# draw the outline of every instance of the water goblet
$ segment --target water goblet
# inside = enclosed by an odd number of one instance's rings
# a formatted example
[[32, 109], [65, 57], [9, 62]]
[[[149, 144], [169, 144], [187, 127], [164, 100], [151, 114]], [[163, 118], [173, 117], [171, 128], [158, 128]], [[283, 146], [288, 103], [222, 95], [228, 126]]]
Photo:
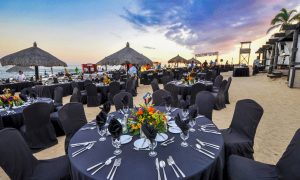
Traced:
[[189, 131], [191, 132], [195, 132], [196, 130], [193, 128], [196, 124], [196, 120], [193, 118], [191, 118], [189, 122], [190, 127]]
[[180, 135], [180, 136], [183, 141], [181, 144], [182, 147], [187, 147], [188, 145], [189, 144], [185, 141], [189, 138], [189, 131], [188, 131], [185, 133], [181, 132]]
[[100, 136], [99, 141], [105, 141], [106, 139], [105, 135], [107, 131], [108, 130], [104, 127], [100, 128], [99, 126], [98, 129], [98, 133], [101, 137]]
[[129, 110], [129, 106], [123, 106], [123, 110], [125, 114], [128, 114]]
[[157, 154], [158, 153], [154, 151], [155, 147], [156, 149], [157, 143], [154, 138], [151, 142], [150, 140], [149, 146], [150, 150], [149, 155], [151, 157], [155, 157]]
[[114, 151], [114, 155], [118, 155], [122, 153], [122, 150], [120, 149], [121, 143], [120, 138], [112, 138], [112, 144], [116, 149]]
[[182, 110], [183, 120], [186, 120], [189, 114], [189, 109], [184, 109]]
[[165, 106], [165, 107], [167, 111], [166, 115], [170, 115], [171, 113], [170, 114], [171, 108], [171, 104], [168, 104], [168, 102]]

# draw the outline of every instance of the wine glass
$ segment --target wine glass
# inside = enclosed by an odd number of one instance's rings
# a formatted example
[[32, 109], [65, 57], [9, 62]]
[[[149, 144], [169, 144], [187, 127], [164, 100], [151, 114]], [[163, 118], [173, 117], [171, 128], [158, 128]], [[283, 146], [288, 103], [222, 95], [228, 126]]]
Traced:
[[122, 153], [122, 150], [120, 149], [121, 143], [120, 138], [112, 138], [112, 144], [116, 149], [114, 151], [114, 155], [118, 155]]
[[151, 142], [150, 140], [149, 146], [151, 151], [149, 153], [150, 158], [151, 157], [155, 157], [157, 154], [158, 153], [154, 151], [155, 147], [156, 149], [157, 143], [154, 138]]
[[104, 126], [103, 128], [98, 127], [98, 133], [101, 137], [100, 136], [99, 141], [105, 141], [106, 139], [106, 137], [104, 135], [106, 134], [107, 130]]
[[188, 130], [191, 132], [195, 132], [195, 129], [193, 128], [196, 124], [196, 120], [193, 118], [191, 118], [189, 122], [189, 124], [191, 128]]
[[124, 113], [127, 114], [128, 114], [129, 110], [129, 106], [124, 105], [123, 108]]
[[166, 103], [165, 107], [167, 111], [166, 115], [167, 114], [168, 115], [172, 114], [170, 113], [171, 109], [171, 104], [167, 103]]
[[183, 141], [181, 144], [182, 147], [187, 147], [188, 145], [189, 144], [185, 141], [189, 138], [189, 131], [187, 131], [186, 134], [182, 132], [181, 131], [180, 136]]
[[182, 110], [183, 120], [186, 120], [189, 114], [189, 110], [188, 109], [184, 109]]

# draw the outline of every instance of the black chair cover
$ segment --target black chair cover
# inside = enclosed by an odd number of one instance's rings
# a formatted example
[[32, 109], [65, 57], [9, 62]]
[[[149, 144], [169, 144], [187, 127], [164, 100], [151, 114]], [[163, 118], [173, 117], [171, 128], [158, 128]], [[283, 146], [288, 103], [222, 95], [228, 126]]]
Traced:
[[59, 118], [64, 131], [66, 135], [65, 144], [65, 149], [66, 155], [68, 151], [68, 147], [70, 140], [75, 133], [83, 126], [87, 123], [87, 121], [82, 103], [69, 103], [65, 105], [58, 111]]
[[100, 106], [101, 104], [101, 94], [98, 94], [97, 91], [97, 87], [93, 84], [87, 84], [89, 85], [85, 86], [87, 93], [87, 106], [89, 107], [93, 107]]
[[137, 79], [133, 79], [131, 88], [130, 92], [132, 95], [133, 96], [137, 96], [137, 91], [136, 91], [138, 83]]
[[56, 87], [54, 91], [54, 107], [56, 108], [63, 105], [63, 88], [61, 87]]
[[165, 90], [161, 89], [156, 91], [152, 94], [153, 104], [156, 106], [165, 106], [166, 102], [164, 98], [162, 97], [166, 97], [168, 96], [172, 97], [171, 93]]
[[197, 109], [198, 114], [203, 115], [207, 118], [211, 120], [212, 120], [212, 115], [215, 103], [215, 97], [208, 91], [202, 91], [198, 93], [196, 97], [195, 106]]
[[216, 88], [220, 88], [221, 84], [223, 80], [223, 76], [222, 75], [218, 75], [215, 79], [213, 86]]
[[165, 85], [169, 82], [171, 81], [171, 80], [170, 76], [166, 75], [168, 76], [163, 76], [161, 79], [162, 84]]
[[59, 83], [58, 80], [58, 78], [53, 78], [53, 83], [55, 84]]
[[42, 102], [39, 102], [32, 104], [27, 107], [23, 110], [24, 125], [20, 128], [30, 148], [34, 150], [42, 150], [42, 149], [50, 147], [58, 143], [56, 136], [55, 131], [50, 121], [50, 105], [47, 103]]
[[198, 93], [202, 91], [206, 90], [206, 86], [204, 84], [200, 83], [195, 83], [197, 84], [192, 85], [191, 91], [191, 95], [189, 96], [190, 100], [189, 98], [190, 105], [191, 105], [195, 104], [195, 100]]
[[113, 102], [113, 97], [120, 92], [121, 87], [119, 82], [115, 81], [114, 81], [110, 83], [109, 86], [109, 100], [112, 104]]
[[[78, 83], [74, 81], [73, 82], [72, 80], [71, 85], [74, 93], [74, 89], [75, 87], [78, 88], [78, 89], [80, 93], [80, 102], [82, 102], [84, 104], [88, 103], [87, 102], [87, 93], [85, 89], [83, 90], [82, 91]], [[83, 87], [84, 89], [84, 84], [85, 84], [83, 81]], [[88, 81], [86, 84], [87, 84], [90, 82]]]
[[208, 71], [210, 70], [206, 71], [205, 80], [210, 81], [212, 81], [213, 75], [212, 71]]
[[153, 92], [154, 92], [160, 89], [158, 84], [158, 80], [157, 79], [153, 79], [151, 83], [151, 85]]
[[223, 80], [219, 89], [217, 93], [212, 93], [212, 94], [215, 98], [215, 104], [214, 109], [219, 110], [220, 110], [226, 107], [225, 100], [225, 96], [224, 94], [227, 83], [227, 80]]
[[70, 99], [70, 102], [76, 102], [81, 103], [82, 101], [82, 97], [80, 92], [78, 88], [76, 86], [74, 89], [73, 87], [73, 92]]
[[225, 88], [224, 94], [225, 98], [225, 102], [226, 104], [230, 104], [229, 99], [229, 89], [231, 84], [232, 78], [233, 77], [229, 77], [227, 83], [226, 87]]
[[84, 87], [85, 87], [90, 84], [93, 84], [91, 80], [85, 80], [84, 83]]
[[128, 96], [129, 102], [129, 108], [133, 108], [133, 98], [131, 94], [132, 93], [125, 92], [121, 92], [117, 94], [116, 94], [113, 99], [113, 100], [116, 110], [123, 109], [123, 105], [122, 100], [125, 96]]
[[[57, 112], [52, 112], [50, 115], [50, 120], [55, 130], [56, 136], [59, 137], [57, 136], [61, 136], [65, 135], [64, 131], [59, 119], [58, 112], [56, 111]], [[58, 109], [58, 110], [63, 107], [61, 106]]]
[[245, 100], [241, 100], [237, 102], [234, 113], [232, 121], [230, 127], [227, 129], [221, 130], [222, 134], [224, 138], [225, 146], [225, 151], [227, 159], [231, 154], [239, 155], [248, 158], [253, 159], [253, 154], [254, 152], [253, 147], [254, 143], [254, 139], [257, 127], [263, 114], [263, 108], [257, 103], [254, 100], [246, 99]]
[[15, 129], [7, 128], [0, 131], [0, 162], [1, 166], [6, 173], [12, 180], [43, 179], [49, 180], [54, 179], [70, 179], [69, 168], [69, 161], [66, 156], [64, 156], [49, 160], [37, 160], [32, 154], [30, 150], [22, 137], [19, 132]]
[[277, 166], [262, 163], [243, 157], [235, 155], [231, 155], [228, 162], [228, 172], [227, 172], [229, 180], [263, 180], [267, 179], [274, 180], [300, 180], [300, 158], [299, 154], [300, 148], [300, 129], [298, 129], [286, 150], [276, 165]]
[[4, 125], [2, 120], [2, 116], [0, 116], [0, 130], [4, 128]]
[[164, 87], [165, 90], [171, 93], [172, 99], [172, 106], [174, 107], [178, 107], [179, 105], [179, 97], [178, 99], [179, 93], [179, 87], [174, 84], [166, 84]]
[[133, 79], [135, 78], [132, 77], [128, 77], [130, 78], [127, 78], [126, 82], [125, 91], [131, 93], [131, 91], [133, 84], [132, 86], [133, 82]]
[[36, 85], [35, 88], [35, 92], [36, 92], [38, 97], [41, 97], [52, 98], [52, 96], [49, 88], [48, 88], [43, 85]]

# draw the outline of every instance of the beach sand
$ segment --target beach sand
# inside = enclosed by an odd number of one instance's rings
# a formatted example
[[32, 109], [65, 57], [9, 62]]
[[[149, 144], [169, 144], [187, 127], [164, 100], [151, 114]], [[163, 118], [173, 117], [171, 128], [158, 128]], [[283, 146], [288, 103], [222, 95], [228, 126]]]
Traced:
[[[230, 125], [236, 102], [242, 99], [252, 99], [258, 102], [264, 109], [264, 114], [257, 129], [254, 148], [255, 150], [254, 156], [257, 161], [272, 164], [276, 164], [289, 143], [296, 130], [300, 127], [300, 103], [299, 99], [300, 95], [300, 89], [291, 89], [287, 87], [286, 77], [284, 78], [273, 80], [266, 77], [266, 74], [257, 74], [259, 75], [248, 77], [233, 77], [229, 93], [231, 103], [223, 110], [213, 112], [213, 122], [221, 129], [226, 128]], [[58, 144], [52, 147], [35, 154], [33, 155], [38, 159], [48, 159], [64, 155], [64, 137], [58, 137]], [[141, 85], [138, 88], [138, 96], [134, 98], [134, 104], [137, 105], [143, 102], [142, 97], [145, 92], [152, 92], [151, 85]], [[87, 108], [85, 104], [85, 111], [88, 121], [95, 119], [95, 117], [100, 111], [98, 107], [94, 108]], [[0, 167], [0, 179], [8, 179], [4, 171]], [[229, 72], [221, 74], [227, 79], [233, 72]], [[64, 98], [64, 103], [69, 103], [70, 96]], [[114, 106], [111, 110], [114, 111]]]

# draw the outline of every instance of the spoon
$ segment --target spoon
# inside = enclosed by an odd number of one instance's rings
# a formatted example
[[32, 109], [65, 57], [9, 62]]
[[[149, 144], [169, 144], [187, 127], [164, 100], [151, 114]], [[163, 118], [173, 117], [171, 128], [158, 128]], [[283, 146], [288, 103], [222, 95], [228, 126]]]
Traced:
[[196, 144], [196, 146], [197, 148], [206, 152], [212, 155], [216, 155], [215, 154], [203, 148], [200, 144]]
[[160, 166], [163, 170], [164, 178], [164, 180], [168, 180], [167, 179], [164, 167], [165, 167], [166, 164], [165, 163], [162, 159], [160, 162]]
[[110, 163], [111, 165], [112, 159], [110, 158], [104, 162], [106, 163], [104, 164], [94, 171], [91, 175], [93, 175], [99, 171], [99, 170], [105, 166], [109, 165]]

